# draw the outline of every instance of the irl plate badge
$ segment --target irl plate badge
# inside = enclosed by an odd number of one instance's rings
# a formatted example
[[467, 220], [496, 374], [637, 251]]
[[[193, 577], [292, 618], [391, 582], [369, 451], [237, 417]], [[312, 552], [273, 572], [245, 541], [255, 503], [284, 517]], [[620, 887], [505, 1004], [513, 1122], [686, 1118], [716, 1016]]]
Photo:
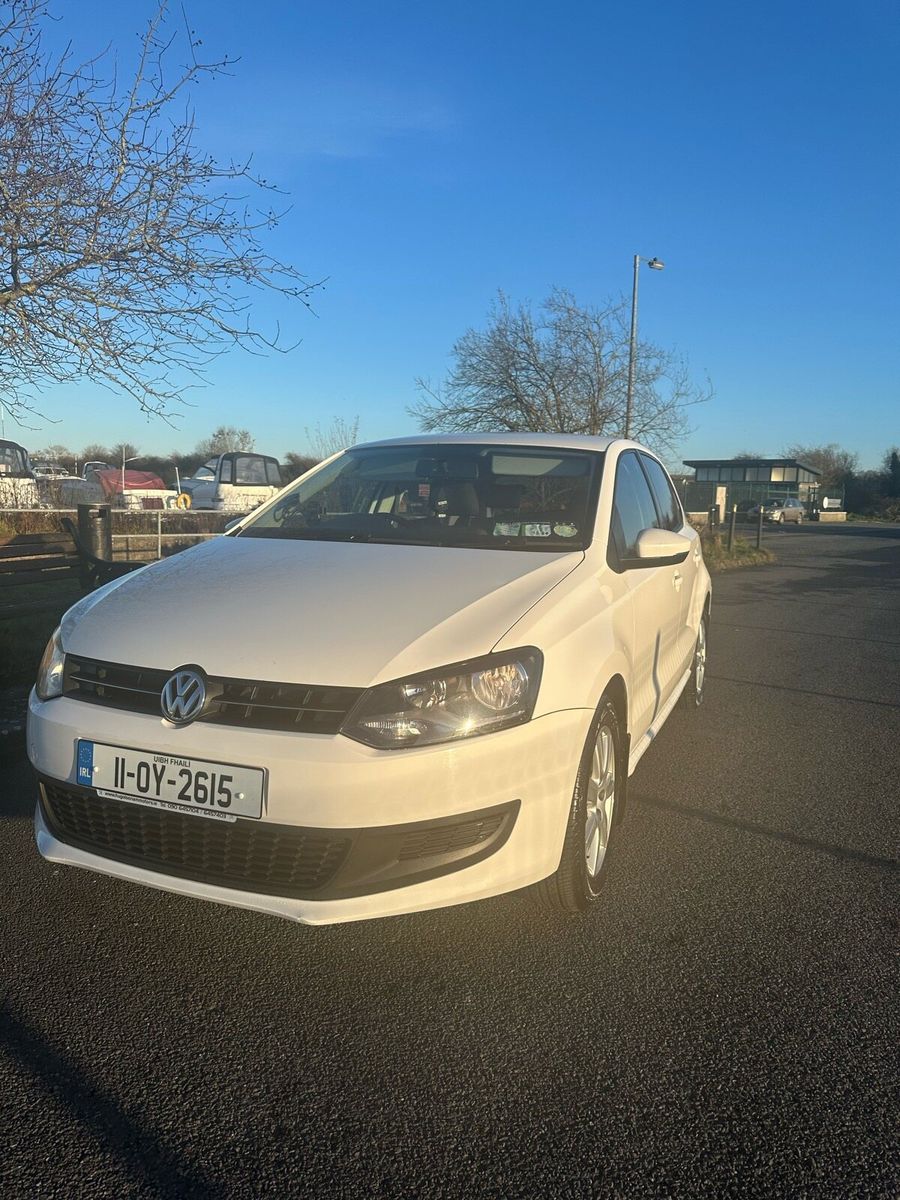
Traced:
[[93, 743], [88, 741], [79, 741], [77, 753], [77, 783], [90, 786], [93, 781]]

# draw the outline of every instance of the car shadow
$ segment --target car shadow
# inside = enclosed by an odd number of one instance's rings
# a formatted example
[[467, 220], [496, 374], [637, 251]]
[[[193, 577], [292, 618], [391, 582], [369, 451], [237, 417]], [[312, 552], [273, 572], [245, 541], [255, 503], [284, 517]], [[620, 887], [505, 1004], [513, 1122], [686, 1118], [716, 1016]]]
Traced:
[[804, 835], [790, 832], [760, 823], [715, 812], [708, 809], [654, 796], [636, 795], [634, 798], [638, 804], [676, 813], [685, 817], [698, 819], [719, 826], [727, 827], [833, 856], [840, 859], [852, 861], [894, 872], [900, 871], [900, 862], [892, 858], [874, 855]]
[[149, 1185], [155, 1196], [177, 1198], [217, 1194], [211, 1179], [196, 1165], [185, 1161], [150, 1127], [131, 1118], [117, 1102], [90, 1081], [77, 1065], [7, 1004], [0, 1005], [0, 1052], [9, 1058], [17, 1070], [50, 1101], [66, 1111], [76, 1123], [86, 1128], [98, 1142], [112, 1153], [142, 1191]]
[[13, 764], [0, 763], [0, 820], [29, 818], [33, 814], [37, 798], [37, 784], [30, 764], [23, 759]]

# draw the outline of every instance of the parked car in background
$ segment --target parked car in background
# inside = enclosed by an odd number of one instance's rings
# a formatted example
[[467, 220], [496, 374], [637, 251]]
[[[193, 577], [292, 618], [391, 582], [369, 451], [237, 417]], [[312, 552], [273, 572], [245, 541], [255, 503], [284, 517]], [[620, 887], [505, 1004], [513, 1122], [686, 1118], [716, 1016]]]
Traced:
[[222, 536], [106, 585], [70, 608], [48, 645], [29, 704], [28, 751], [41, 783], [35, 838], [44, 857], [166, 889], [319, 925], [459, 904], [534, 884], [543, 905], [580, 912], [597, 900], [621, 826], [628, 778], [682, 695], [695, 707], [704, 696], [711, 587], [696, 531], [689, 525], [665, 468], [651, 452], [631, 441], [573, 435], [475, 434], [385, 441], [351, 448], [315, 468]]
[[41, 500], [34, 472], [26, 449], [18, 443], [4, 439], [0, 441], [0, 508], [25, 509], [33, 509], [41, 506]]
[[792, 522], [801, 525], [804, 515], [804, 505], [799, 499], [791, 498], [776, 498], [754, 505], [750, 510], [750, 516], [757, 518], [761, 509], [765, 521], [782, 524]]
[[190, 497], [190, 508], [223, 512], [246, 513], [270, 500], [282, 487], [280, 465], [275, 457], [245, 452], [225, 453], [210, 460], [195, 471], [194, 475], [181, 481], [181, 494]]

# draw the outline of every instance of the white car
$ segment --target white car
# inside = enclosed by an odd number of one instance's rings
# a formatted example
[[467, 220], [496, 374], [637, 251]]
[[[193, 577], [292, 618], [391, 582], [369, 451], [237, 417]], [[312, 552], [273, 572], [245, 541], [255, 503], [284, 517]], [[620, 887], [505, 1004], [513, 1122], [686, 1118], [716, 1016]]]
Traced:
[[545, 903], [570, 912], [587, 908], [599, 893], [625, 805], [627, 779], [684, 691], [692, 704], [703, 698], [711, 585], [698, 540], [659, 459], [633, 442], [568, 435], [503, 434], [413, 438], [358, 446], [325, 461], [219, 538], [112, 582], [70, 608], [47, 648], [29, 704], [28, 751], [41, 783], [35, 838], [44, 857], [164, 889], [318, 924], [410, 912], [475, 900], [535, 884]]

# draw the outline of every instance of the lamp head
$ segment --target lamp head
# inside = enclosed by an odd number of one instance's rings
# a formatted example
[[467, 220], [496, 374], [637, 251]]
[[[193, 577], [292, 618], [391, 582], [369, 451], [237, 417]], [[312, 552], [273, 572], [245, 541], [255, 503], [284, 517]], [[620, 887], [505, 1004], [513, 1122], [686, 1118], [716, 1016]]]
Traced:
[[647, 264], [650, 269], [662, 271], [665, 265], [659, 258], [654, 257], [647, 261]]

